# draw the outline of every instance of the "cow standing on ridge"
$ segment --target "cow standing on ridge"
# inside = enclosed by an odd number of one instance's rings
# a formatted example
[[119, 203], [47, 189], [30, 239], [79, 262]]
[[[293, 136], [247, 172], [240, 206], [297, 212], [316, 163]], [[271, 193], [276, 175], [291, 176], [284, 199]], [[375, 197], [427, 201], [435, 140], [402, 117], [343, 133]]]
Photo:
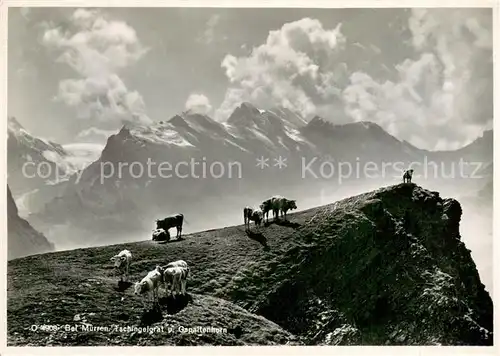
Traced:
[[287, 199], [282, 196], [276, 195], [278, 196], [273, 196], [271, 199], [271, 207], [273, 211], [274, 220], [281, 216], [282, 218], [283, 216], [286, 221], [286, 215], [289, 210], [292, 210], [297, 209], [296, 202], [295, 200], [291, 200]]
[[271, 198], [271, 208], [273, 212], [273, 216], [274, 220], [277, 220], [279, 217], [280, 212], [281, 208], [282, 202], [285, 198], [281, 196], [277, 195]]
[[414, 171], [413, 169], [409, 169], [409, 170], [404, 171], [403, 178], [403, 183], [411, 183], [412, 177]]
[[293, 210], [297, 209], [296, 200], [289, 200], [285, 198], [283, 198], [279, 203], [279, 208], [281, 216], [284, 217], [284, 220], [288, 220], [287, 219], [286, 215], [289, 210]]
[[272, 210], [272, 201], [271, 203], [272, 198], [265, 200], [260, 206], [260, 211], [261, 209], [263, 219], [265, 218], [266, 220], [266, 224], [268, 221], [269, 211]]
[[262, 211], [260, 209], [256, 209], [246, 206], [243, 210], [245, 228], [246, 230], [250, 230], [250, 221], [254, 221], [256, 226], [260, 227], [262, 219], [263, 219]]

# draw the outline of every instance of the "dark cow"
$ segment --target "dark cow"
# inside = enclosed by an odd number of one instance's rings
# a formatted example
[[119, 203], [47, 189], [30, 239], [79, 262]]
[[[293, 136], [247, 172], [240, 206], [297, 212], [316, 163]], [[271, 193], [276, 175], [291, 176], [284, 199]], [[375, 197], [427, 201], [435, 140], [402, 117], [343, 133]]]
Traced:
[[273, 217], [276, 221], [281, 215], [286, 221], [286, 215], [289, 210], [297, 209], [296, 200], [290, 200], [283, 197], [284, 196], [276, 195], [264, 201], [260, 206], [261, 210], [262, 210], [267, 222], [268, 220], [269, 211], [273, 210]]
[[262, 217], [266, 219], [266, 222], [268, 222], [269, 211], [272, 210], [272, 198], [266, 200], [260, 205], [260, 209], [262, 213]]
[[167, 217], [161, 220], [156, 220], [156, 228], [158, 229], [162, 229], [168, 232], [169, 228], [175, 227], [177, 230], [176, 238], [180, 239], [182, 234], [182, 229], [184, 218], [183, 214], [179, 213]]
[[263, 216], [262, 217], [262, 212], [260, 209], [256, 209], [246, 206], [243, 210], [245, 229], [246, 229], [250, 230], [250, 221], [254, 221], [256, 226], [260, 227]]
[[406, 170], [403, 175], [403, 183], [411, 183], [412, 177], [414, 170], [412, 169], [408, 169], [410, 170]]
[[296, 202], [295, 200], [290, 200], [282, 196], [278, 195], [271, 197], [271, 208], [273, 211], [274, 220], [275, 219], [279, 218], [277, 217], [284, 217], [285, 221], [286, 219], [286, 215], [289, 210], [292, 210], [297, 209]]
[[285, 218], [283, 219], [286, 220], [286, 215], [289, 210], [293, 210], [297, 209], [296, 200], [289, 200], [285, 198], [284, 198], [280, 201], [279, 205], [281, 216]]
[[279, 195], [278, 195], [271, 197], [271, 208], [273, 212], [273, 218], [274, 220], [278, 219], [281, 209], [282, 202], [283, 202], [285, 198]]

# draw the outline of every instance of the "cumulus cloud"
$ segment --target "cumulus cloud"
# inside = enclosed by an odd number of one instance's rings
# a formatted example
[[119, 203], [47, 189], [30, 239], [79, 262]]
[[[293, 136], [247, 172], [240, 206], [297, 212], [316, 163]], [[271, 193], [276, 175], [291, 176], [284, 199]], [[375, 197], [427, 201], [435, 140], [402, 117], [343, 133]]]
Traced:
[[195, 113], [206, 115], [212, 110], [212, 107], [209, 100], [206, 96], [202, 94], [198, 94], [194, 93], [189, 96], [185, 104], [185, 109], [190, 112]]
[[78, 118], [96, 118], [110, 122], [120, 122], [123, 120], [145, 122], [149, 122], [146, 113], [145, 105], [142, 96], [136, 91], [129, 91], [121, 79], [115, 74], [111, 74], [107, 76], [93, 77], [89, 77], [81, 79], [67, 79], [60, 82], [59, 87], [59, 92], [56, 98], [64, 102], [71, 107], [76, 107]]
[[408, 141], [422, 148], [435, 149], [454, 149], [471, 141], [491, 124], [493, 116], [493, 100], [492, 89], [493, 81], [491, 21], [485, 12], [472, 13], [461, 9], [414, 9], [408, 23], [412, 36], [412, 45], [419, 55], [414, 59], [407, 59], [396, 66], [398, 81], [377, 81], [365, 73], [356, 72], [351, 74], [349, 86], [342, 91], [347, 113], [356, 120], [368, 120], [375, 121], [397, 137]]
[[319, 20], [308, 18], [304, 18], [297, 21], [284, 24], [280, 29], [270, 32], [265, 43], [253, 49], [249, 56], [237, 57], [230, 54], [226, 55], [221, 64], [230, 83], [230, 86], [221, 105], [216, 111], [216, 119], [225, 120], [242, 101], [249, 101], [263, 107], [278, 105], [300, 113], [305, 116], [309, 116], [315, 113], [317, 104], [315, 98], [320, 97], [326, 98], [331, 95], [335, 94], [335, 77], [338, 73], [334, 71], [335, 67], [335, 54], [342, 49], [346, 39], [341, 32], [341, 24], [332, 29], [325, 29]]
[[145, 105], [142, 96], [136, 91], [129, 90], [119, 75], [119, 71], [132, 65], [145, 55], [147, 51], [140, 42], [134, 29], [124, 22], [111, 20], [98, 10], [77, 9], [72, 14], [67, 28], [53, 27], [46, 29], [42, 40], [44, 44], [58, 55], [57, 62], [66, 64], [78, 74], [80, 78], [73, 78], [62, 80], [59, 84], [59, 89], [56, 99], [76, 109], [79, 117], [100, 120], [107, 122], [137, 121], [145, 123], [152, 122], [146, 115]]
[[108, 20], [105, 15], [96, 10], [77, 9], [71, 16], [70, 28], [65, 31], [59, 27], [48, 29], [43, 35], [43, 43], [61, 53], [56, 61], [66, 63], [82, 76], [93, 76], [114, 73], [118, 70], [129, 66], [142, 57], [147, 51], [141, 44], [134, 29], [124, 22]]
[[491, 126], [493, 115], [492, 19], [487, 9], [415, 9], [410, 11], [405, 34], [410, 34], [409, 46], [399, 45], [396, 53], [400, 56], [406, 52], [406, 59], [394, 64], [394, 57], [371, 43], [361, 43], [359, 37], [350, 43], [340, 24], [333, 28], [326, 28], [316, 19], [306, 18], [285, 24], [279, 29], [269, 32], [265, 43], [251, 49], [250, 54], [241, 56], [227, 54], [220, 64], [230, 84], [224, 99], [215, 112], [216, 119], [223, 120], [244, 100], [263, 108], [280, 105], [307, 116], [320, 115], [339, 122], [366, 120], [375, 121], [396, 137], [428, 149], [451, 149], [462, 146], [477, 137], [485, 129]]

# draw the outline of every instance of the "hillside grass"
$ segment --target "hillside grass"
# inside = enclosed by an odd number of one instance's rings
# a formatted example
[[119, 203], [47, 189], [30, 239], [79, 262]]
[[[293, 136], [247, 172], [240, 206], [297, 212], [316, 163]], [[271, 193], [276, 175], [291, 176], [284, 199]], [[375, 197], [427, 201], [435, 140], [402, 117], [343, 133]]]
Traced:
[[[314, 215], [315, 209], [290, 215], [293, 223], [281, 225], [271, 222], [268, 226], [257, 229], [252, 225], [251, 232], [247, 233], [242, 225], [185, 235], [183, 240], [161, 243], [146, 241], [41, 254], [8, 261], [8, 345], [71, 344], [106, 344], [115, 340], [120, 344], [135, 344], [137, 340], [99, 333], [66, 333], [66, 338], [49, 337], [51, 333], [30, 330], [31, 325], [79, 324], [74, 321], [75, 315], [91, 315], [87, 321], [95, 326], [122, 325], [142, 325], [145, 312], [140, 298], [133, 294], [133, 285], [123, 290], [110, 258], [123, 249], [129, 249], [134, 256], [130, 269], [130, 282], [138, 281], [157, 265], [180, 259], [186, 260], [192, 270], [187, 286], [188, 293], [198, 302], [198, 309], [190, 302], [185, 307], [185, 313], [191, 313], [193, 317], [184, 319], [187, 328], [201, 317], [205, 311], [211, 315], [203, 319], [208, 326], [219, 325], [221, 320], [227, 320], [226, 327], [231, 329], [241, 316], [235, 314], [232, 318], [224, 319], [224, 313], [214, 313], [213, 303], [225, 303], [219, 298], [225, 298], [234, 290], [238, 290], [230, 300], [236, 300], [240, 307], [247, 307], [251, 299], [267, 286], [260, 276], [272, 272], [282, 255], [296, 243], [292, 238], [294, 231]], [[191, 343], [195, 341], [171, 339], [171, 335], [157, 336], [148, 338], [152, 344]], [[264, 331], [256, 331], [260, 336], [239, 339], [238, 343], [274, 343], [273, 339], [267, 340]], [[168, 308], [163, 305], [162, 317], [151, 325], [159, 325], [169, 318]], [[273, 323], [277, 335], [291, 335]], [[215, 343], [234, 344], [231, 340], [208, 340]], [[244, 336], [252, 328], [251, 324], [242, 325]], [[208, 300], [208, 296], [218, 298], [219, 302]], [[245, 289], [245, 295], [238, 298], [241, 289]], [[287, 338], [278, 338], [282, 344], [287, 342]], [[248, 278], [254, 276], [253, 283], [248, 283]], [[245, 286], [238, 286], [239, 282], [245, 280]], [[255, 273], [257, 269], [261, 269], [260, 273]]]

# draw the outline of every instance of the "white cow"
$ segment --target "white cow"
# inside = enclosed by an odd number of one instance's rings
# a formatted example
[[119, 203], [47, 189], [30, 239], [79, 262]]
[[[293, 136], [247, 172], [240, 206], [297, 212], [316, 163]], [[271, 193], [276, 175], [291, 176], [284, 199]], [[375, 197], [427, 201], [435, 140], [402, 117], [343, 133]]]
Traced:
[[114, 256], [110, 259], [113, 263], [114, 261], [114, 266], [120, 273], [120, 280], [123, 281], [123, 277], [125, 276], [125, 280], [127, 280], [128, 282], [130, 264], [132, 260], [132, 255], [130, 251], [126, 250], [122, 250], [120, 253]]
[[183, 268], [187, 270], [184, 280], [180, 283], [181, 287], [184, 286], [184, 290], [185, 290], [187, 281], [186, 280], [189, 275], [190, 271], [190, 270], [187, 263], [183, 260], [178, 260], [169, 263], [161, 268], [163, 273], [164, 279], [164, 284], [166, 294], [167, 292], [167, 284], [172, 282], [171, 287], [171, 294], [174, 287], [177, 288], [178, 286], [173, 285], [173, 278], [170, 276], [165, 277], [164, 273], [166, 269], [174, 267], [179, 267]]
[[174, 291], [176, 292], [175, 295], [178, 295], [180, 292], [183, 296], [186, 292], [187, 278], [189, 274], [189, 268], [185, 267], [176, 266], [172, 266], [165, 269], [163, 274], [165, 286], [166, 289], [167, 284], [171, 284], [170, 292], [174, 297]]
[[[178, 260], [168, 263], [167, 265], [161, 266], [157, 266], [157, 269], [161, 272], [165, 291], [166, 295], [168, 292], [168, 284], [173, 283], [173, 279], [169, 276], [165, 276], [165, 272], [168, 268], [179, 267], [183, 268], [187, 270], [187, 272], [186, 279], [189, 274], [190, 270], [187, 263], [183, 260]], [[171, 284], [171, 292], [173, 291], [172, 290], [175, 286]]]
[[[140, 282], [136, 282], [134, 289], [134, 294], [142, 296], [147, 295], [149, 302], [152, 295], [153, 305], [158, 304], [158, 289], [163, 278], [162, 277], [161, 267], [156, 265], [156, 268], [148, 273]], [[144, 308], [145, 306], [144, 297], [142, 301]]]

